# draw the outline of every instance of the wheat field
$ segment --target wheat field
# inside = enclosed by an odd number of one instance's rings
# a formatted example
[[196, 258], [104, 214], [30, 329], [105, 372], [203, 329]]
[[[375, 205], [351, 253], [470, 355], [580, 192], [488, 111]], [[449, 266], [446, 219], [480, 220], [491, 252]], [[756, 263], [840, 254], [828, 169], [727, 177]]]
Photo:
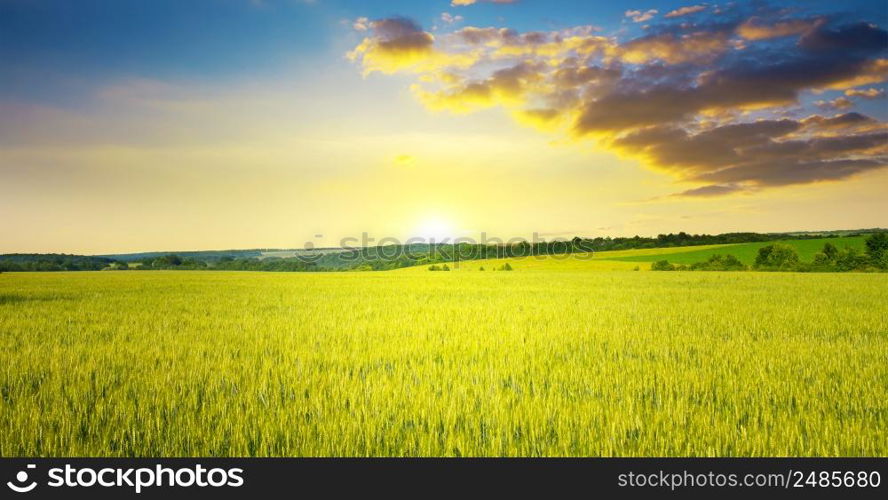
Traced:
[[514, 260], [515, 272], [432, 273], [419, 270], [369, 273], [134, 272], [8, 273], [0, 275], [0, 456], [829, 456], [888, 455], [888, 277], [882, 274], [662, 273], [615, 271], [573, 263], [569, 272], [537, 263], [531, 272]]

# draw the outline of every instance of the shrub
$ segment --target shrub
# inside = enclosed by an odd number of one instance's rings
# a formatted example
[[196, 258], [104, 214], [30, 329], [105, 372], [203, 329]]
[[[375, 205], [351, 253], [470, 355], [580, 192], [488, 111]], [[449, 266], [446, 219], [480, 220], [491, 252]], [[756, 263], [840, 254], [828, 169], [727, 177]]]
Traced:
[[666, 260], [663, 260], [655, 262], [651, 265], [651, 271], [672, 271], [676, 270], [675, 266]]
[[723, 256], [719, 254], [713, 254], [707, 261], [695, 263], [690, 266], [690, 270], [717, 271], [739, 271], [747, 269], [745, 265], [734, 256], [729, 254]]
[[837, 257], [839, 252], [837, 248], [831, 243], [827, 242], [822, 249], [822, 253], [827, 261], [835, 261]]
[[748, 267], [737, 258], [730, 254], [729, 254], [724, 257], [723, 262], [723, 269], [728, 271], [739, 270], [744, 270]]
[[792, 270], [799, 265], [799, 258], [795, 249], [788, 245], [779, 243], [776, 243], [760, 248], [755, 261], [755, 267], [760, 269], [779, 270]]
[[505, 271], [512, 271], [513, 269], [511, 265], [507, 262], [502, 267], [501, 265], [500, 270]]
[[835, 266], [836, 270], [845, 272], [859, 270], [865, 270], [872, 259], [868, 258], [857, 250], [849, 247], [847, 247], [838, 253], [835, 262]]
[[873, 265], [880, 268], [884, 268], [888, 267], [888, 232], [878, 232], [869, 236], [865, 241], [866, 251]]

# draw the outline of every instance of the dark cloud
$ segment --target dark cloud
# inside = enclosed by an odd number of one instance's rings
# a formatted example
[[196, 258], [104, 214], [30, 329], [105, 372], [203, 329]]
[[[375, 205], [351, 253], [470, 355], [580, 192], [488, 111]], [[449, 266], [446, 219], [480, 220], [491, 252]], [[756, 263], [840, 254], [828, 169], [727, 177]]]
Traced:
[[557, 69], [552, 78], [556, 84], [563, 87], [577, 87], [592, 83], [614, 82], [620, 78], [622, 71], [618, 68], [606, 68], [598, 66], [582, 66], [570, 65]]
[[425, 50], [431, 48], [434, 40], [431, 34], [423, 31], [421, 27], [410, 19], [398, 17], [373, 21], [371, 26], [375, 34], [379, 39], [378, 45], [380, 49], [391, 52]]
[[747, 182], [754, 181], [754, 186], [765, 186], [770, 187], [809, 183], [821, 181], [832, 181], [841, 180], [865, 172], [885, 167], [887, 161], [883, 158], [867, 159], [822, 160], [809, 162], [799, 161], [791, 162], [781, 161], [763, 162], [735, 167], [700, 176], [694, 180], [719, 183], [730, 182]]
[[786, 119], [778, 121], [764, 120], [759, 122], [727, 125], [692, 134], [681, 128], [676, 127], [672, 128], [658, 127], [637, 132], [615, 140], [613, 145], [626, 151], [644, 154], [663, 168], [669, 170], [678, 170], [685, 176], [737, 164], [747, 160], [744, 156], [744, 148], [751, 148], [798, 130], [803, 125], [794, 121]]
[[815, 115], [802, 120], [801, 123], [807, 127], [826, 131], [830, 130], [853, 129], [869, 128], [879, 124], [877, 120], [862, 114], [855, 112], [851, 112], [827, 118], [819, 115]]
[[[884, 167], [888, 153], [888, 133], [884, 132], [829, 136], [808, 135], [797, 139], [792, 137], [805, 130], [806, 122], [783, 119], [720, 126], [692, 134], [681, 128], [657, 127], [633, 133], [615, 140], [612, 145], [624, 151], [643, 155], [652, 163], [687, 180], [731, 185], [732, 190], [712, 189], [679, 193], [683, 196], [725, 194], [746, 189], [841, 179], [869, 170]], [[841, 120], [846, 122], [861, 115], [849, 114]]]
[[713, 197], [720, 196], [746, 190], [742, 186], [734, 185], [722, 185], [714, 184], [691, 189], [672, 195], [674, 197]]
[[856, 23], [833, 28], [823, 25], [801, 37], [799, 44], [801, 48], [814, 51], [837, 51], [835, 50], [858, 52], [877, 52], [888, 48], [888, 32], [870, 23]]
[[[662, 85], [630, 92], [620, 90], [585, 104], [575, 127], [578, 133], [620, 130], [685, 120], [704, 110], [795, 104], [802, 89], [825, 88], [866, 74], [870, 70], [869, 61], [863, 60], [797, 58], [771, 64], [754, 61], [742, 61], [732, 66], [701, 74], [697, 77], [698, 83], [693, 86], [681, 87]], [[621, 81], [615, 86], [619, 89], [631, 89], [638, 83], [629, 76], [626, 81]]]
[[619, 52], [623, 61], [631, 63], [647, 63], [653, 61], [664, 61], [671, 64], [678, 64], [687, 62], [704, 63], [709, 63], [726, 51], [729, 47], [730, 32], [713, 30], [698, 30], [690, 33], [679, 34], [668, 32], [659, 33], [634, 39], [620, 46]]
[[826, 22], [826, 19], [821, 17], [802, 19], [790, 19], [768, 22], [758, 17], [752, 17], [747, 20], [738, 26], [737, 33], [744, 38], [751, 40], [761, 40], [786, 37], [806, 33], [816, 28]]
[[494, 41], [504, 40], [509, 41], [517, 40], [520, 37], [516, 31], [508, 28], [496, 28], [490, 27], [486, 28], [470, 27], [466, 27], [454, 33], [455, 37], [470, 44], [480, 45]]

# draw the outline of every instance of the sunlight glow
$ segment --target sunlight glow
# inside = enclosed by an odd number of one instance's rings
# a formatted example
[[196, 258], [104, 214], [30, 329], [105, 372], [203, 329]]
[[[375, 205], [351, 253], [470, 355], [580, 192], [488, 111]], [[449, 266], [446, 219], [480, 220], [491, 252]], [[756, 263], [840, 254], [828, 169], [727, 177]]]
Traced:
[[443, 217], [437, 216], [422, 219], [417, 227], [413, 232], [412, 236], [423, 238], [430, 241], [441, 242], [447, 240], [452, 240], [458, 236], [451, 221]]

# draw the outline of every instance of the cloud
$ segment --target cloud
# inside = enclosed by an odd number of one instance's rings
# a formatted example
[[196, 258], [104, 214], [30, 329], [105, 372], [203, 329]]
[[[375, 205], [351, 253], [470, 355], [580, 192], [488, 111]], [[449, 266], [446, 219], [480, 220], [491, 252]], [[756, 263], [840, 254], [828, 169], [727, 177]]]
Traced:
[[425, 31], [417, 24], [408, 18], [394, 17], [361, 23], [356, 23], [358, 32], [369, 30], [372, 34], [364, 39], [356, 48], [347, 54], [348, 59], [360, 62], [366, 75], [373, 72], [390, 73], [406, 70], [419, 72], [445, 65], [470, 65], [474, 60], [463, 58], [458, 55], [434, 50], [435, 37], [430, 33]]
[[463, 21], [463, 16], [459, 15], [452, 15], [446, 12], [443, 12], [440, 17], [443, 22], [447, 24], [454, 24]]
[[854, 132], [869, 132], [877, 130], [886, 130], [885, 124], [865, 115], [855, 112], [850, 112], [832, 117], [824, 117], [820, 115], [813, 115], [803, 119], [800, 121], [806, 130], [810, 130], [821, 136], [828, 136], [835, 132], [843, 134]]
[[619, 52], [621, 60], [633, 64], [641, 64], [656, 60], [660, 60], [672, 64], [678, 64], [691, 61], [704, 62], [708, 61], [727, 50], [730, 46], [729, 41], [730, 33], [722, 31], [700, 31], [678, 35], [671, 33], [665, 33], [638, 38], [620, 46]]
[[714, 184], [691, 189], [670, 195], [674, 197], [715, 197], [738, 192], [745, 190], [742, 186], [729, 184], [725, 185]]
[[370, 20], [366, 17], [359, 17], [353, 22], [352, 26], [354, 30], [363, 32], [370, 29]]
[[699, 5], [685, 6], [671, 11], [667, 13], [664, 17], [669, 18], [675, 18], [684, 16], [700, 12], [706, 9], [707, 7], [704, 3]]
[[519, 0], [452, 0], [451, 5], [455, 7], [460, 6], [466, 6], [473, 5], [477, 3], [487, 3], [506, 4], [515, 3]]
[[[719, 127], [693, 134], [681, 129], [653, 130], [636, 133], [614, 141], [614, 146], [645, 156], [650, 163], [687, 181], [712, 183], [700, 188], [678, 193], [682, 196], [706, 195], [710, 196], [770, 187], [843, 179], [854, 175], [886, 166], [888, 150], [888, 132], [881, 132], [835, 136], [795, 135], [805, 126], [801, 122], [785, 119], [777, 121], [770, 120]], [[726, 185], [730, 185], [730, 191], [722, 189]]]
[[854, 103], [849, 99], [845, 97], [839, 97], [830, 101], [824, 100], [819, 100], [814, 103], [819, 108], [825, 110], [841, 110], [853, 107]]
[[866, 99], [880, 99], [885, 97], [886, 93], [885, 89], [868, 88], [870, 89], [849, 89], [844, 92], [845, 95], [851, 97], [860, 97]]
[[413, 88], [416, 95], [430, 108], [436, 110], [448, 110], [458, 112], [467, 112], [499, 105], [520, 105], [524, 103], [523, 97], [528, 87], [539, 81], [541, 68], [537, 64], [523, 63], [495, 71], [491, 76], [483, 80], [469, 82], [438, 92], [427, 92], [418, 87]]
[[[594, 26], [578, 26], [562, 30], [521, 32], [507, 27], [470, 26], [435, 37], [411, 21], [399, 18], [369, 22], [369, 35], [351, 54], [366, 72], [407, 73], [417, 76], [410, 91], [430, 110], [463, 114], [494, 107], [503, 108], [516, 122], [577, 141], [589, 141], [624, 156], [638, 159], [644, 166], [694, 186], [675, 195], [683, 197], [717, 196], [789, 185], [840, 180], [884, 167], [888, 161], [885, 123], [857, 112], [829, 116], [820, 113], [848, 110], [856, 98], [875, 98], [885, 95], [883, 89], [862, 87], [888, 81], [887, 32], [870, 23], [841, 24], [826, 18], [795, 18], [784, 15], [776, 21], [765, 22], [758, 18], [721, 16], [718, 22], [651, 25], [642, 36], [624, 40], [604, 35]], [[829, 89], [844, 94], [830, 99], [811, 99]], [[629, 11], [626, 17], [643, 16], [649, 12]]]
[[652, 19], [659, 11], [655, 9], [651, 9], [646, 11], [636, 10], [628, 10], [624, 13], [624, 17], [630, 18], [633, 22], [638, 23], [647, 21]]
[[817, 25], [817, 29], [806, 32], [799, 42], [800, 46], [805, 49], [817, 51], [843, 51], [850, 53], [881, 51], [888, 48], [888, 32], [871, 23], [862, 22], [831, 28], [823, 24]]
[[784, 37], [802, 34], [807, 32], [813, 30], [824, 23], [825, 19], [821, 18], [807, 19], [792, 19], [780, 21], [768, 24], [758, 17], [752, 17], [741, 24], [737, 29], [737, 33], [742, 37], [749, 40], [761, 40]]

